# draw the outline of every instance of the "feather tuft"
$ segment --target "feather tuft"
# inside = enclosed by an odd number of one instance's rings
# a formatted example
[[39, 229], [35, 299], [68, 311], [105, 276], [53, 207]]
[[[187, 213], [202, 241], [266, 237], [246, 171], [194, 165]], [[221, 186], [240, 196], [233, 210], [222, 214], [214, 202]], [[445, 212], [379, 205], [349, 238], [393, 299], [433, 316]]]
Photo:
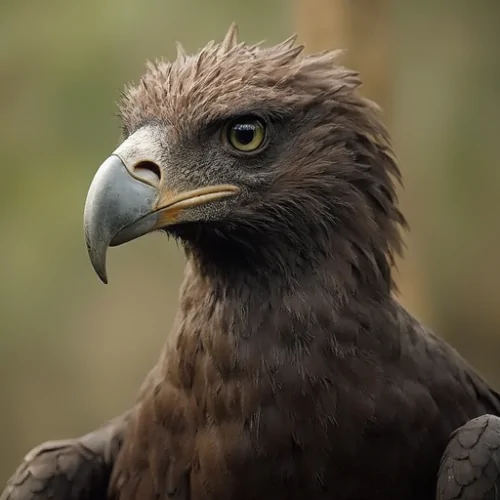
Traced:
[[227, 53], [231, 51], [238, 43], [238, 29], [236, 23], [233, 22], [230, 27], [220, 46], [221, 53]]

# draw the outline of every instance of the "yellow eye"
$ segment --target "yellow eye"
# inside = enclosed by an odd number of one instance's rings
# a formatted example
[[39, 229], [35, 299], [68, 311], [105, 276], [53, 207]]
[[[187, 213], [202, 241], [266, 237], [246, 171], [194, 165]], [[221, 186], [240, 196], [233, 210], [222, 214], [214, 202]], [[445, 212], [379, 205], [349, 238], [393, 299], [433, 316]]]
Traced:
[[241, 152], [251, 152], [255, 151], [263, 144], [265, 137], [265, 128], [262, 122], [255, 118], [251, 117], [247, 119], [239, 119], [230, 123], [226, 129], [227, 139], [230, 145], [237, 150]]

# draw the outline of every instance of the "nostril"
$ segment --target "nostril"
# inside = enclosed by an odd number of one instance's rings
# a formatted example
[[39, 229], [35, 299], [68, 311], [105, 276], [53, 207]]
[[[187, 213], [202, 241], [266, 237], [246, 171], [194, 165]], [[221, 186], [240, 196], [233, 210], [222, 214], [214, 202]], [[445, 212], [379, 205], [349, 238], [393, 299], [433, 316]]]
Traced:
[[161, 177], [161, 172], [160, 168], [156, 163], [149, 161], [142, 161], [135, 165], [133, 169], [134, 174], [140, 179], [152, 185], [156, 186], [160, 183]]

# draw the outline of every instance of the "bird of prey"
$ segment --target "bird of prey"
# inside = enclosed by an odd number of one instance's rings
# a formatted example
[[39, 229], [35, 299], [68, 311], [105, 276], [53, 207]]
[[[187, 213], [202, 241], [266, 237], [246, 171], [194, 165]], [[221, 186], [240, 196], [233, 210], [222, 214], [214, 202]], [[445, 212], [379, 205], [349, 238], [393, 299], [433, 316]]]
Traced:
[[482, 500], [499, 498], [500, 397], [455, 350], [415, 319], [397, 302], [391, 270], [406, 222], [398, 207], [396, 189], [401, 176], [388, 136], [374, 104], [359, 94], [359, 74], [339, 65], [337, 51], [306, 55], [293, 38], [272, 47], [239, 43], [234, 25], [221, 43], [210, 43], [197, 54], [187, 55], [181, 47], [175, 61], [151, 63], [139, 83], [126, 89], [120, 108], [124, 140], [99, 168], [89, 189], [84, 216], [85, 235], [90, 259], [98, 275], [106, 283], [106, 250], [159, 229], [181, 241], [188, 259], [177, 318], [158, 362], [145, 381], [134, 407], [94, 432], [78, 438], [44, 444], [30, 452], [8, 483], [1, 500], [67, 499], [316, 500]]

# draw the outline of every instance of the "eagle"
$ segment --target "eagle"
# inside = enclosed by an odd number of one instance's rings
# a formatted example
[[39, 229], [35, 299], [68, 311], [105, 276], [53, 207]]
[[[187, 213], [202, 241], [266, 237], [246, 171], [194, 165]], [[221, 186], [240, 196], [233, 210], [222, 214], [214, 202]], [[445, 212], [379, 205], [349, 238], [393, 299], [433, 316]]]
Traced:
[[412, 316], [398, 301], [393, 276], [394, 260], [401, 252], [406, 221], [398, 206], [397, 189], [401, 181], [399, 166], [377, 106], [359, 93], [360, 76], [339, 64], [339, 50], [306, 55], [294, 36], [275, 46], [240, 44], [234, 24], [220, 43], [211, 42], [196, 54], [187, 54], [180, 45], [176, 60], [151, 63], [138, 83], [126, 88], [119, 106], [124, 138], [116, 150], [102, 163], [90, 185], [84, 211], [84, 233], [90, 260], [101, 281], [107, 282], [106, 261], [107, 249], [159, 230], [181, 242], [187, 261], [177, 316], [157, 364], [149, 373], [132, 408], [89, 434], [67, 440], [46, 442], [29, 453], [7, 484], [0, 500], [154, 500], [163, 499], [202, 500], [432, 500], [483, 500], [500, 498], [500, 396], [452, 347]]

